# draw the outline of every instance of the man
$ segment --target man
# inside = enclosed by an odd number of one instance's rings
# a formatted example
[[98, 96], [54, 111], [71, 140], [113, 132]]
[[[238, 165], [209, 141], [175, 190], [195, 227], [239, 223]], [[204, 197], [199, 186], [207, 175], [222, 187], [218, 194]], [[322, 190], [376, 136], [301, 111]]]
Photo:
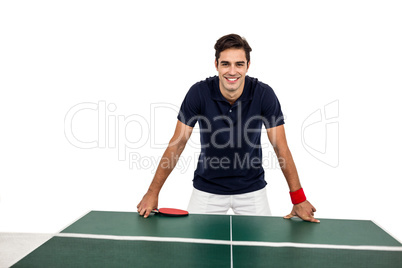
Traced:
[[273, 90], [267, 85], [246, 75], [250, 65], [250, 56], [251, 48], [245, 39], [235, 34], [230, 34], [220, 38], [215, 45], [215, 66], [219, 75], [197, 83], [189, 90], [181, 106], [175, 132], [160, 162], [150, 187], [137, 207], [139, 214], [148, 217], [152, 209], [158, 208], [158, 195], [165, 181], [176, 164], [192, 132], [194, 126], [198, 121], [201, 133], [201, 151], [193, 182], [194, 187], [188, 208], [190, 213], [226, 213], [230, 207], [235, 214], [250, 215], [271, 215], [265, 189], [264, 170], [262, 166], [262, 154], [260, 138], [262, 125], [266, 128], [268, 137], [281, 164], [281, 168], [289, 186], [293, 209], [285, 218], [297, 216], [307, 221], [319, 222], [314, 216], [315, 208], [307, 201], [300, 183], [295, 165], [286, 140], [283, 117], [280, 104]]

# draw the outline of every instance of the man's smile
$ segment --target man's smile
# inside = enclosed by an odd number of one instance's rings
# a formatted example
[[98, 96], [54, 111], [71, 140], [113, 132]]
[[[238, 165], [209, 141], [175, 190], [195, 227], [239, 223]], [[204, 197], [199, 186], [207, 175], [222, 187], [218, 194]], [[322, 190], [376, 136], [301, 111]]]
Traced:
[[241, 77], [224, 77], [229, 83], [233, 83], [237, 82], [240, 78]]

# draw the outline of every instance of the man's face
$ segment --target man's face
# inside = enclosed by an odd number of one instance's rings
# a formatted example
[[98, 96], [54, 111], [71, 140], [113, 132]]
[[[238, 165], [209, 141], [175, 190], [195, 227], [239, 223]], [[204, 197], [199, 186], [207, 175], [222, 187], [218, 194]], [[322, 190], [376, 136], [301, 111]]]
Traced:
[[230, 94], [236, 93], [236, 91], [244, 89], [244, 83], [246, 74], [248, 70], [249, 64], [248, 65], [245, 52], [243, 49], [239, 49], [231, 48], [221, 52], [217, 63], [215, 60], [215, 65], [218, 72], [220, 84], [220, 90]]

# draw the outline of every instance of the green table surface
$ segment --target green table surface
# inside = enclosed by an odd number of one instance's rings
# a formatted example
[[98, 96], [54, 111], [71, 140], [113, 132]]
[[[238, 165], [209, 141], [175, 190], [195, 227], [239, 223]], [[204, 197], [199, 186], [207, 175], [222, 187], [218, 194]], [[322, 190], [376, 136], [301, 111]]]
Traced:
[[339, 220], [320, 219], [321, 223], [315, 224], [292, 219], [288, 220], [277, 217], [218, 215], [199, 215], [195, 214], [184, 217], [170, 217], [154, 215], [146, 219], [133, 212], [116, 212], [92, 211], [69, 226], [14, 265], [14, 267], [188, 267], [361, 267], [401, 267], [402, 259], [402, 245], [371, 221]]

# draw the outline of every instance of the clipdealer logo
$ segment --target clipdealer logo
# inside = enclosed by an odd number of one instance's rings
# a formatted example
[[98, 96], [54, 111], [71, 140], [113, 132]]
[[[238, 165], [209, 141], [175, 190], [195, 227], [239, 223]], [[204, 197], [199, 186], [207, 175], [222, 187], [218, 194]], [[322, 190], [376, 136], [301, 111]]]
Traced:
[[[85, 102], [74, 105], [67, 112], [64, 119], [64, 133], [67, 140], [71, 145], [81, 149], [116, 149], [119, 161], [128, 161], [129, 169], [147, 169], [155, 172], [158, 164], [163, 159], [141, 154], [139, 149], [146, 146], [152, 149], [165, 149], [168, 145], [167, 141], [158, 144], [156, 137], [157, 128], [155, 119], [159, 117], [157, 113], [173, 112], [178, 115], [180, 107], [167, 103], [156, 103], [150, 104], [150, 119], [138, 114], [126, 115], [116, 114], [117, 104], [101, 101], [97, 103]], [[334, 168], [339, 166], [339, 101], [336, 100], [315, 111], [304, 120], [301, 126], [301, 142], [306, 151], [318, 160]], [[176, 168], [184, 173], [190, 167], [196, 168], [198, 160], [198, 152], [189, 158], [181, 157], [178, 160]], [[263, 153], [262, 163], [264, 167], [273, 168], [280, 168], [280, 159], [276, 161], [276, 156], [271, 154], [266, 158]], [[96, 129], [92, 129], [92, 136], [82, 135], [83, 129], [88, 131], [89, 125]], [[195, 148], [200, 148], [200, 144], [189, 139], [188, 145]], [[79, 124], [83, 117], [88, 114], [92, 115], [89, 123], [88, 118]], [[202, 132], [195, 127], [193, 133]], [[221, 120], [228, 120], [228, 118], [217, 118]], [[266, 144], [261, 144], [262, 148], [266, 148]], [[241, 134], [246, 136], [248, 131]], [[227, 127], [227, 131], [232, 129]], [[262, 129], [262, 133], [267, 132]], [[214, 164], [216, 159], [212, 159]]]
[[316, 110], [312, 113], [303, 121], [301, 129], [301, 142], [306, 151], [318, 160], [325, 164], [334, 168], [339, 167], [339, 100], [335, 100], [327, 104], [322, 108]]
[[[165, 148], [167, 144], [161, 143], [157, 144], [155, 136], [151, 134], [155, 132], [155, 123], [153, 119], [155, 114], [159, 109], [169, 109], [175, 112], [179, 112], [179, 107], [171, 104], [163, 103], [157, 103], [151, 104], [151, 113], [150, 120], [139, 114], [134, 114], [126, 116], [116, 114], [117, 106], [113, 103], [106, 104], [106, 101], [100, 101], [97, 103], [85, 102], [77, 104], [70, 108], [66, 114], [64, 121], [64, 133], [67, 140], [71, 145], [81, 149], [89, 149], [100, 148], [117, 149], [119, 161], [126, 161], [127, 157], [133, 152], [129, 151], [143, 148], [149, 141], [151, 148]], [[95, 115], [97, 122], [97, 136], [90, 139], [80, 137], [77, 130], [73, 126], [78, 117], [86, 114]], [[131, 127], [135, 129], [135, 135], [130, 135], [128, 129]]]

